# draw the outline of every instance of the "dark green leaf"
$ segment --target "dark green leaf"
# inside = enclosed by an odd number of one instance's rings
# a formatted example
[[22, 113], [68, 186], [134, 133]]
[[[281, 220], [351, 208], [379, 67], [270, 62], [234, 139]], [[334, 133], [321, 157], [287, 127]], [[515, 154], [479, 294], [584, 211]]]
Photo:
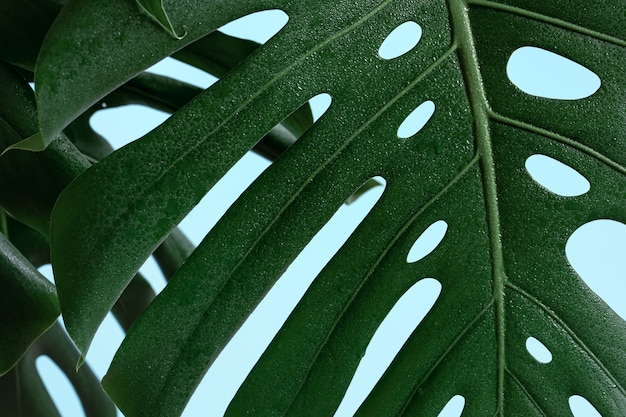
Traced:
[[0, 40], [0, 59], [30, 71], [34, 70], [36, 58], [47, 31], [61, 8], [60, 2], [52, 0], [5, 0], [0, 3]]
[[[64, 128], [97, 101], [153, 64], [212, 32], [221, 26], [243, 15], [272, 6], [270, 1], [212, 3], [214, 2], [200, 2], [191, 7], [187, 3], [171, 2], [168, 7], [168, 14], [175, 27], [187, 26], [188, 32], [183, 40], [176, 39], [160, 27], [133, 2], [121, 0], [102, 2], [95, 0], [79, 0], [70, 2], [63, 9], [47, 34], [37, 62], [35, 81], [37, 85], [37, 98], [40, 111], [40, 125], [45, 143], [49, 143]], [[89, 26], [88, 32], [81, 29]], [[90, 75], [98, 73], [98, 78]]]
[[[18, 150], [11, 150], [0, 156], [0, 204], [13, 216], [46, 236], [49, 234], [49, 221], [52, 207], [61, 191], [71, 180], [90, 165], [80, 152], [71, 144], [67, 138], [62, 135], [57, 137], [46, 151], [37, 153]], [[7, 64], [0, 62], [0, 86], [2, 90], [0, 97], [0, 148], [4, 149], [37, 132], [37, 113], [33, 91], [26, 82]]]
[[79, 354], [63, 330], [61, 324], [57, 322], [34, 343], [17, 365], [7, 374], [0, 377], [0, 412], [2, 416], [55, 417], [61, 417], [40, 377], [36, 367], [36, 360], [43, 355], [48, 356], [60, 369], [67, 377], [74, 388], [82, 404], [86, 417], [114, 417], [117, 413], [114, 405], [103, 391], [99, 381], [88, 366], [83, 366], [78, 372], [75, 367]]
[[153, 18], [167, 31], [173, 36], [178, 39], [182, 39], [183, 35], [178, 35], [169, 19], [168, 15], [163, 6], [163, 0], [137, 0], [137, 4], [144, 10]]
[[0, 346], [0, 376], [10, 370], [36, 338], [40, 336], [45, 330], [53, 324], [60, 312], [59, 306], [54, 287], [8, 240], [4, 235], [0, 233], [0, 299]]
[[[103, 383], [126, 415], [178, 416], [204, 372], [286, 268], [345, 200], [371, 178], [380, 175], [388, 183], [380, 201], [312, 285], [241, 388], [228, 411], [232, 415], [333, 415], [375, 330], [401, 295], [422, 278], [434, 277], [442, 283], [442, 294], [360, 410], [361, 415], [436, 415], [455, 393], [467, 397], [466, 415], [567, 415], [567, 397], [582, 392], [603, 415], [619, 416], [626, 407], [626, 325], [572, 272], [564, 253], [570, 233], [589, 220], [609, 217], [626, 223], [625, 102], [626, 18], [618, 3], [558, 2], [375, 1], [343, 2], [321, 0], [314, 2], [232, 2], [212, 9], [198, 0], [193, 15], [172, 4], [171, 21], [189, 24], [189, 37], [245, 12], [270, 7], [283, 9], [291, 19], [281, 32], [210, 89], [193, 99], [160, 127], [91, 168], [67, 188], [53, 212], [52, 242], [59, 294], [68, 328], [83, 353], [98, 325], [145, 258], [227, 170], [269, 130], [313, 96], [326, 91], [334, 102], [323, 118], [269, 167], [228, 211], [128, 333]], [[70, 29], [90, 20], [90, 1], [75, 1], [85, 7], [85, 17], [64, 9], [41, 65], [42, 82], [66, 86], [67, 112], [44, 107], [44, 130], [53, 135], [85, 107], [150, 63], [149, 53], [161, 56], [175, 50], [171, 39], [162, 40], [117, 1], [98, 8], [110, 23], [131, 15], [117, 30], [146, 48], [131, 50], [101, 29], [97, 42]], [[586, 100], [550, 101], [520, 92], [506, 77], [507, 57], [524, 45], [534, 45], [566, 55], [601, 76], [603, 87]], [[591, 191], [575, 199], [553, 195], [533, 181], [524, 168], [525, 159], [536, 153], [548, 155], [574, 167], [592, 183]], [[390, 61], [377, 56], [378, 47], [394, 28], [412, 19], [428, 30], [414, 51]], [[450, 227], [437, 251], [420, 261], [407, 264], [406, 256], [413, 243], [429, 225], [443, 218]], [[417, 135], [401, 140], [396, 131], [407, 115], [428, 99], [436, 104], [435, 114]], [[78, 49], [52, 57], [53, 46], [76, 36], [89, 44], [94, 58], [83, 67]], [[549, 365], [537, 364], [523, 346], [529, 336], [540, 338], [556, 357]], [[71, 85], [84, 83], [109, 65], [120, 66], [113, 78], [102, 77], [86, 94]], [[72, 61], [82, 70], [61, 81], [52, 73]], [[48, 105], [61, 99], [45, 88], [40, 98]]]

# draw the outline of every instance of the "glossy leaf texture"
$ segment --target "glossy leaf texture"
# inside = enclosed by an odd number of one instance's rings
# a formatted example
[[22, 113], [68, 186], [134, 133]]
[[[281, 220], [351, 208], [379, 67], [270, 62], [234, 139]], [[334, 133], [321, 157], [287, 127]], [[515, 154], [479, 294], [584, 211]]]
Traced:
[[44, 355], [50, 358], [66, 376], [75, 390], [83, 408], [85, 417], [115, 417], [117, 413], [116, 408], [103, 390], [100, 382], [88, 366], [81, 367], [77, 372], [75, 365], [80, 355], [63, 329], [61, 324], [57, 322], [32, 344], [18, 363], [10, 372], [0, 377], [0, 414], [6, 416], [53, 417], [60, 417], [60, 413], [48, 392], [38, 372], [36, 365], [37, 359]]
[[0, 276], [0, 338], [3, 342], [0, 346], [0, 375], [9, 371], [20, 358], [31, 344], [54, 323], [60, 313], [59, 305], [54, 286], [33, 267], [31, 263], [14, 247], [4, 235], [0, 233], [0, 268], [3, 272]]
[[[63, 9], [46, 40], [36, 72], [43, 134], [52, 137], [86, 108], [155, 61], [233, 19], [257, 10], [279, 8], [289, 15], [287, 26], [217, 83], [193, 99], [158, 128], [90, 168], [63, 192], [52, 214], [52, 256], [64, 318], [69, 332], [84, 354], [99, 323], [145, 259], [214, 184], [271, 129], [315, 95], [326, 93], [332, 97], [332, 106], [249, 187], [172, 277], [171, 282], [132, 326], [102, 383], [125, 415], [178, 416], [209, 365], [298, 254], [350, 195], [376, 175], [387, 181], [383, 197], [317, 277], [234, 398], [227, 415], [331, 415], [339, 405], [371, 337], [398, 299], [421, 278], [435, 278], [443, 285], [438, 301], [404, 346], [356, 415], [437, 415], [456, 394], [465, 397], [464, 416], [569, 415], [568, 397], [582, 393], [603, 416], [619, 416], [626, 407], [626, 325], [574, 274], [565, 256], [565, 243], [574, 230], [591, 219], [608, 218], [626, 222], [625, 88], [626, 18], [617, 2], [590, 5], [581, 1], [380, 1], [337, 2], [243, 1], [172, 4], [168, 14], [175, 27], [188, 26], [188, 36], [178, 42], [128, 2], [76, 0]], [[506, 76], [507, 60], [516, 49], [529, 45], [555, 52], [585, 66], [601, 78], [601, 87], [587, 99], [560, 101], [529, 95], [516, 88]], [[535, 182], [525, 169], [525, 160], [538, 153], [572, 166], [592, 184], [589, 191], [575, 198], [555, 195]], [[408, 20], [424, 28], [418, 45], [403, 55], [384, 61], [376, 52], [389, 33]], [[439, 246], [424, 258], [409, 264], [406, 255], [423, 231], [441, 219], [449, 226]], [[418, 106], [431, 100], [436, 108], [427, 123], [410, 138], [398, 138], [398, 127]], [[553, 354], [550, 363], [538, 363], [525, 348], [529, 336], [537, 339]], [[82, 25], [97, 27], [90, 34], [79, 31]]]

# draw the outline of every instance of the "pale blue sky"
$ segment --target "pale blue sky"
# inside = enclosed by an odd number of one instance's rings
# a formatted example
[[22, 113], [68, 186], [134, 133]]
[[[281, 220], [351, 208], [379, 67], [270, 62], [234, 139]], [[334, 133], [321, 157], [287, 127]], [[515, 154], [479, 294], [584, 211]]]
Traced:
[[[342, 207], [296, 260], [209, 370], [185, 412], [186, 417], [206, 417], [221, 416], [238, 386], [315, 276], [360, 222], [382, 194], [382, 186], [374, 189], [351, 205]], [[612, 221], [600, 220], [584, 226], [574, 234], [567, 246], [567, 252], [573, 266], [591, 287], [622, 316], [626, 317], [626, 307], [623, 302], [626, 240], [626, 225]], [[350, 417], [380, 375], [397, 350], [437, 299], [442, 286], [434, 279], [425, 279], [409, 290], [390, 314], [370, 345], [345, 400], [335, 417]], [[593, 74], [571, 64], [561, 65], [559, 58], [540, 50], [522, 49], [512, 55], [509, 76], [521, 88], [532, 94], [575, 99], [593, 93], [599, 85]], [[270, 163], [251, 152], [230, 170], [226, 178], [218, 183], [180, 225], [194, 243], [198, 243], [228, 207]], [[92, 120], [94, 128], [110, 139], [116, 148], [145, 134], [168, 117], [164, 113], [136, 106], [100, 111]], [[591, 184], [574, 170], [540, 156], [528, 161], [527, 169], [538, 182], [553, 191], [567, 195], [586, 192]], [[104, 374], [124, 335], [110, 315], [97, 334], [86, 360], [100, 377]], [[287, 21], [286, 15], [276, 11], [267, 21], [268, 16], [257, 15], [256, 19], [229, 25], [223, 30], [230, 34], [264, 42]], [[45, 359], [38, 363], [55, 398], [63, 416], [82, 416], [79, 403], [69, 395], [71, 388]], [[196, 69], [168, 58], [150, 70], [169, 75], [204, 88], [215, 82], [214, 78]], [[389, 57], [411, 49], [421, 36], [421, 28], [415, 24], [406, 24], [403, 31], [391, 35], [390, 49], [383, 49], [380, 56]], [[412, 257], [425, 256], [444, 237], [446, 224], [441, 221], [420, 238]], [[154, 262], [150, 259], [142, 269], [157, 292], [163, 288], [164, 281]], [[437, 109], [434, 102], [407, 122], [403, 129], [417, 129]], [[463, 406], [463, 398], [457, 395], [442, 413], [441, 417], [458, 416]], [[581, 398], [573, 398], [577, 417], [593, 417]], [[317, 116], [329, 103], [322, 98], [313, 108]], [[532, 354], [541, 360], [541, 345], [533, 349], [532, 339], [528, 344]]]

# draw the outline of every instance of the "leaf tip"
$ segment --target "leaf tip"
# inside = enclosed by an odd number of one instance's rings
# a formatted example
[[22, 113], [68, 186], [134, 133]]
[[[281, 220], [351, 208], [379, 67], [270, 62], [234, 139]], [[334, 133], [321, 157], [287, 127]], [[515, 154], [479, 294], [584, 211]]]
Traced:
[[26, 150], [36, 152], [43, 151], [47, 146], [44, 140], [41, 132], [39, 132], [29, 137], [11, 145], [4, 149], [0, 155], [1, 156], [10, 151], [15, 149]]
[[170, 20], [168, 15], [163, 6], [163, 0], [137, 0], [137, 3], [141, 9], [145, 12], [170, 34], [178, 40], [182, 40], [188, 34], [188, 27], [183, 26], [184, 33], [181, 35], [177, 34]]

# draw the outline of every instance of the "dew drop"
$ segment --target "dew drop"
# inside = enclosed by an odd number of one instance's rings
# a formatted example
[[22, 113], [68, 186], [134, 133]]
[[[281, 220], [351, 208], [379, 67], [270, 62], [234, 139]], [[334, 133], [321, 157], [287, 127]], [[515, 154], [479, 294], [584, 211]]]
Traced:
[[546, 364], [552, 361], [552, 354], [548, 348], [541, 342], [537, 339], [533, 337], [529, 337], [526, 341], [526, 347], [531, 356], [537, 360], [538, 362]]
[[420, 25], [413, 21], [407, 21], [396, 27], [385, 39], [379, 48], [378, 55], [385, 60], [390, 60], [401, 56], [412, 50], [420, 41], [422, 34], [422, 29]]
[[429, 100], [421, 104], [410, 113], [400, 125], [397, 132], [397, 136], [402, 139], [410, 138], [416, 134], [426, 125], [433, 115], [435, 110], [435, 104]]
[[597, 74], [582, 65], [555, 53], [536, 47], [524, 46], [514, 51], [509, 58], [507, 65], [507, 74], [511, 82], [527, 94], [550, 99], [575, 100], [586, 98], [595, 93], [600, 87], [601, 81]]
[[566, 255], [571, 265], [589, 288], [593, 291], [621, 317], [626, 318], [626, 303], [624, 303], [624, 286], [626, 282], [624, 274], [626, 267], [626, 257], [624, 257], [624, 248], [626, 248], [626, 225], [617, 221], [605, 219], [600, 219], [589, 222], [581, 226], [571, 235], [566, 245]]
[[568, 402], [570, 409], [574, 417], [602, 417], [600, 413], [596, 409], [587, 399], [578, 395], [574, 395], [569, 398]]
[[347, 390], [343, 400], [336, 412], [335, 417], [351, 416], [369, 394], [411, 334], [415, 330], [435, 304], [441, 292], [441, 284], [436, 279], [426, 278], [419, 281], [411, 287], [401, 296], [382, 322], [372, 338]]
[[419, 261], [434, 251], [444, 238], [448, 228], [448, 224], [444, 220], [440, 220], [430, 225], [420, 236], [419, 236], [410, 249], [407, 256], [407, 263], [413, 263]]
[[536, 182], [550, 191], [558, 195], [568, 197], [580, 196], [586, 193], [590, 190], [590, 184], [588, 180], [576, 170], [561, 162], [545, 155], [536, 154], [529, 157], [526, 161], [525, 166], [530, 175]]
[[459, 417], [461, 416], [465, 406], [465, 398], [460, 395], [456, 395], [450, 399], [438, 415], [438, 417]]

